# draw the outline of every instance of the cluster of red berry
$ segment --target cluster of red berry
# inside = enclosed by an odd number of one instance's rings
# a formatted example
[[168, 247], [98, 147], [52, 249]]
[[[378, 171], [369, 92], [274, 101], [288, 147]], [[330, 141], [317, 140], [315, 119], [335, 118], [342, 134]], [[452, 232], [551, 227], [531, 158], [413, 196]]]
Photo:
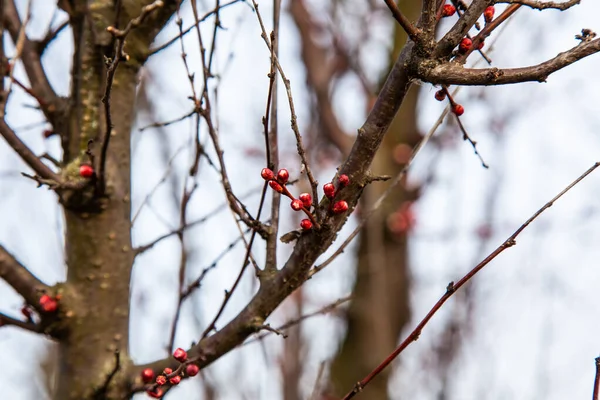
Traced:
[[174, 372], [171, 368], [165, 368], [162, 373], [156, 376], [153, 370], [149, 368], [144, 369], [141, 373], [141, 378], [143, 382], [149, 384], [153, 382], [157, 384], [145, 392], [152, 398], [161, 398], [164, 394], [164, 390], [160, 387], [166, 385], [168, 381], [173, 386], [179, 384], [182, 378], [184, 368], [185, 366], [185, 375], [192, 377], [198, 374], [199, 368], [196, 364], [190, 363], [185, 364], [188, 359], [186, 351], [178, 347], [173, 353], [173, 357], [183, 365]]
[[[313, 200], [312, 196], [308, 193], [302, 193], [296, 198], [290, 193], [286, 186], [289, 180], [289, 172], [285, 169], [281, 169], [275, 174], [270, 168], [263, 168], [261, 172], [261, 177], [268, 182], [269, 186], [275, 191], [284, 195], [291, 199], [290, 207], [295, 211], [303, 211], [309, 218], [301, 220], [300, 226], [304, 230], [310, 230], [313, 226], [317, 224], [314, 216], [310, 211], [312, 206]], [[348, 205], [346, 201], [341, 200], [333, 204], [331, 208], [332, 212], [338, 214], [348, 210]], [[326, 183], [323, 188], [326, 196], [330, 199], [335, 198], [335, 186], [331, 183]], [[341, 175], [339, 178], [339, 183], [342, 188], [349, 183], [349, 179], [347, 175]]]
[[[459, 42], [458, 51], [461, 54], [466, 54], [473, 48], [473, 42], [471, 38], [465, 37]], [[456, 7], [451, 4], [445, 4], [442, 9], [441, 17], [450, 17], [456, 13]], [[493, 21], [495, 11], [494, 6], [488, 6], [485, 10], [483, 14], [486, 25]], [[464, 113], [464, 107], [450, 99], [451, 103], [452, 111], [455, 115], [460, 116]], [[435, 93], [436, 100], [443, 101], [446, 97], [446, 90], [440, 90]], [[476, 49], [481, 50], [484, 46], [484, 42], [482, 39]]]

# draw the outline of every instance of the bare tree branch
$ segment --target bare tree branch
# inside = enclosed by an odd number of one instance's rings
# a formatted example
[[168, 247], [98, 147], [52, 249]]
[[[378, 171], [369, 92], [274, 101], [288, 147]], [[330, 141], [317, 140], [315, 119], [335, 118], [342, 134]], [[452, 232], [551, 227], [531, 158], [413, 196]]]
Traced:
[[390, 10], [393, 16], [410, 38], [412, 40], [416, 42], [419, 40], [420, 31], [409, 21], [407, 17], [403, 14], [394, 0], [384, 0], [386, 4]]
[[28, 304], [39, 310], [39, 298], [42, 293], [49, 290], [50, 288], [33, 275], [27, 268], [20, 263], [0, 244], [0, 278], [7, 282], [13, 289], [23, 297]]
[[600, 52], [600, 39], [595, 39], [581, 44], [547, 61], [537, 65], [525, 67], [504, 69], [498, 68], [475, 69], [465, 68], [455, 63], [446, 63], [433, 68], [421, 67], [416, 75], [420, 79], [434, 84], [457, 85], [496, 85], [511, 84], [532, 81], [545, 82], [549, 75], [579, 60], [596, 53]]
[[22, 159], [30, 167], [42, 178], [45, 179], [52, 180], [58, 183], [61, 182], [61, 178], [45, 164], [26, 146], [9, 126], [3, 118], [0, 121], [0, 134]]
[[3, 313], [0, 313], [0, 327], [5, 326], [15, 326], [28, 331], [35, 333], [41, 333], [41, 330], [40, 326], [32, 322], [23, 321], [9, 316]]
[[572, 7], [581, 3], [581, 0], [571, 0], [563, 2], [547, 1], [525, 0], [496, 0], [495, 3], [498, 4], [504, 3], [507, 4], [518, 4], [530, 7], [536, 9], [540, 10], [549, 9], [556, 9], [564, 11]]

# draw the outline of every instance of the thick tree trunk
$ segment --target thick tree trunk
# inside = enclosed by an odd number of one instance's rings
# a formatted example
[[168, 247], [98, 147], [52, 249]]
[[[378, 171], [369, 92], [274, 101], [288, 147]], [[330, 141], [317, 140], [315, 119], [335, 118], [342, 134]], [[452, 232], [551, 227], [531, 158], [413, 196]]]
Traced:
[[[64, 154], [65, 171], [76, 171], [81, 163], [89, 162], [98, 168], [104, 136], [110, 131], [110, 138], [105, 166], [105, 188], [91, 185], [83, 191], [62, 198], [65, 214], [66, 255], [68, 274], [63, 290], [62, 304], [66, 311], [67, 325], [65, 338], [60, 342], [60, 362], [55, 400], [78, 400], [123, 399], [128, 397], [129, 389], [126, 374], [131, 364], [128, 355], [130, 277], [134, 259], [131, 240], [130, 197], [130, 133], [134, 116], [137, 78], [137, 72], [145, 60], [151, 40], [174, 11], [175, 3], [164, 1], [166, 5], [145, 18], [145, 25], [138, 26], [127, 35], [124, 49], [130, 58], [123, 57], [112, 82], [110, 99], [112, 130], [107, 125], [105, 106], [102, 101], [107, 85], [107, 68], [115, 54], [114, 37], [107, 32], [107, 27], [113, 25], [123, 29], [131, 19], [137, 17], [149, 1], [125, 1], [118, 13], [113, 2], [96, 1], [93, 6], [83, 2], [74, 2], [69, 11], [73, 31], [74, 47], [71, 96], [65, 131], [61, 132]], [[86, 153], [87, 149], [92, 151], [93, 159]], [[116, 15], [120, 15], [120, 21], [116, 24]]]
[[[132, 250], [130, 230], [130, 133], [135, 102], [136, 72], [133, 68], [120, 68], [117, 73], [111, 101], [113, 109], [118, 111], [113, 114], [114, 131], [110, 141], [110, 150], [106, 162], [107, 180], [107, 196], [100, 201], [98, 212], [65, 209], [66, 231], [66, 250], [68, 273], [65, 300], [73, 314], [67, 339], [61, 343], [61, 365], [58, 394], [55, 399], [91, 399], [92, 392], [101, 388], [115, 365], [115, 352], [120, 351], [123, 355], [121, 359], [122, 366], [127, 364], [126, 358], [128, 342], [129, 294], [130, 276], [134, 258]], [[83, 114], [96, 115], [98, 119], [83, 124], [103, 126], [103, 113], [86, 109]], [[88, 138], [84, 133], [80, 138]]]

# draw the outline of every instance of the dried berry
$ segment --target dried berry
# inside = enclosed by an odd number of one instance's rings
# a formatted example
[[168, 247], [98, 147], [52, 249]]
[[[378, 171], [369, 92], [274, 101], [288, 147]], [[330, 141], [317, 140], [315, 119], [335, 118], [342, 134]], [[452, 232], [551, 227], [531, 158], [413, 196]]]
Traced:
[[446, 97], [446, 94], [444, 90], [438, 90], [440, 91], [436, 91], [435, 95], [435, 99], [439, 101], [443, 101]]
[[176, 385], [181, 382], [181, 376], [177, 375], [169, 379], [169, 381], [172, 385]]

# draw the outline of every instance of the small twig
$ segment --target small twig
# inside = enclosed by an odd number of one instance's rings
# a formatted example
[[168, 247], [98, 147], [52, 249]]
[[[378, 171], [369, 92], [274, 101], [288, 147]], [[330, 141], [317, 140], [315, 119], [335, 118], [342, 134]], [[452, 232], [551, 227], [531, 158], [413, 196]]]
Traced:
[[42, 293], [47, 291], [51, 288], [37, 278], [11, 254], [0, 244], [0, 279], [2, 279], [24, 298], [26, 302], [37, 310], [41, 310], [39, 303], [39, 298]]
[[[303, 315], [299, 317], [289, 321], [280, 326], [276, 328], [279, 331], [283, 331], [299, 324], [307, 319], [309, 319], [315, 316], [328, 314], [333, 311], [341, 305], [351, 300], [353, 296], [349, 295], [339, 299], [334, 302], [327, 305], [311, 313]], [[265, 337], [270, 335], [269, 333], [265, 333], [243, 343], [242, 346], [261, 340]]]
[[28, 331], [35, 333], [41, 333], [42, 331], [41, 327], [33, 322], [23, 321], [9, 316], [3, 313], [0, 313], [0, 327], [5, 326], [15, 326]]
[[[211, 218], [218, 215], [218, 213], [228, 208], [228, 203], [223, 203], [213, 209], [204, 216], [198, 219], [188, 223], [186, 226], [181, 226], [160, 236], [151, 242], [140, 246], [133, 249], [134, 253], [138, 255], [152, 248], [161, 241], [173, 236], [179, 234], [187, 229], [194, 227], [205, 222]], [[258, 192], [261, 189], [255, 188], [244, 194], [242, 197], [247, 197]]]
[[351, 399], [367, 385], [403, 351], [413, 342], [418, 339], [423, 329], [431, 319], [441, 308], [446, 301], [481, 270], [504, 251], [516, 245], [516, 239], [520, 234], [526, 228], [546, 210], [551, 207], [554, 203], [597, 168], [600, 167], [600, 162], [597, 162], [558, 194], [539, 209], [496, 249], [457, 282], [450, 282], [447, 287], [445, 292], [408, 336], [389, 356], [362, 380], [358, 382], [354, 388], [342, 399], [345, 400]]
[[266, 324], [258, 327], [258, 330], [266, 330], [276, 334], [277, 335], [282, 336], [284, 339], [288, 337], [285, 333], [278, 329], [271, 327], [270, 324]]
[[550, 9], [555, 9], [563, 11], [568, 9], [576, 5], [580, 4], [581, 0], [571, 0], [562, 2], [548, 1], [524, 0], [496, 0], [495, 3], [498, 4], [504, 3], [507, 4], [517, 4], [526, 6], [535, 9], [539, 10]]
[[70, 22], [71, 21], [67, 20], [60, 24], [55, 30], [51, 30], [51, 25], [48, 29], [48, 31], [43, 39], [37, 42], [37, 50], [40, 55], [42, 55], [52, 41], [56, 39], [56, 38], [65, 28], [69, 26]]
[[169, 47], [173, 44], [183, 36], [184, 36], [194, 29], [199, 23], [203, 22], [211, 16], [216, 13], [220, 10], [237, 3], [241, 2], [246, 4], [246, 0], [233, 0], [229, 2], [221, 5], [219, 7], [208, 12], [201, 18], [199, 18], [197, 23], [195, 23], [189, 27], [182, 31], [181, 31], [179, 35], [171, 39], [165, 43], [157, 47], [150, 50], [147, 56], [151, 56]]
[[[194, 290], [200, 287], [201, 283], [204, 279], [208, 272], [216, 267], [221, 259], [225, 256], [242, 240], [243, 236], [239, 236], [227, 246], [213, 261], [210, 265], [204, 268], [203, 269], [198, 278], [197, 278], [191, 283], [187, 287], [181, 294], [182, 299], [184, 300], [192, 294]], [[244, 233], [246, 234], [251, 231], [249, 229]]]
[[407, 34], [415, 43], [419, 41], [420, 36], [420, 32], [408, 19], [401, 11], [394, 0], [384, 0], [386, 4], [392, 13], [393, 16]]
[[155, 122], [139, 129], [140, 133], [147, 129], [152, 128], [157, 128], [164, 127], [183, 121], [188, 118], [192, 116], [196, 113], [196, 112], [195, 108], [188, 113], [182, 116], [175, 119], [164, 122]]
[[317, 191], [318, 183], [313, 175], [308, 162], [301, 135], [298, 127], [290, 81], [286, 76], [276, 54], [272, 50], [272, 44], [268, 37], [263, 21], [258, 8], [258, 5], [255, 0], [252, 1], [262, 32], [261, 36], [265, 42], [268, 48], [280, 74], [286, 90], [291, 116], [291, 127], [296, 139], [297, 147], [297, 151], [301, 159], [302, 164], [306, 171], [308, 179], [311, 185], [314, 204], [318, 201], [318, 193]]

